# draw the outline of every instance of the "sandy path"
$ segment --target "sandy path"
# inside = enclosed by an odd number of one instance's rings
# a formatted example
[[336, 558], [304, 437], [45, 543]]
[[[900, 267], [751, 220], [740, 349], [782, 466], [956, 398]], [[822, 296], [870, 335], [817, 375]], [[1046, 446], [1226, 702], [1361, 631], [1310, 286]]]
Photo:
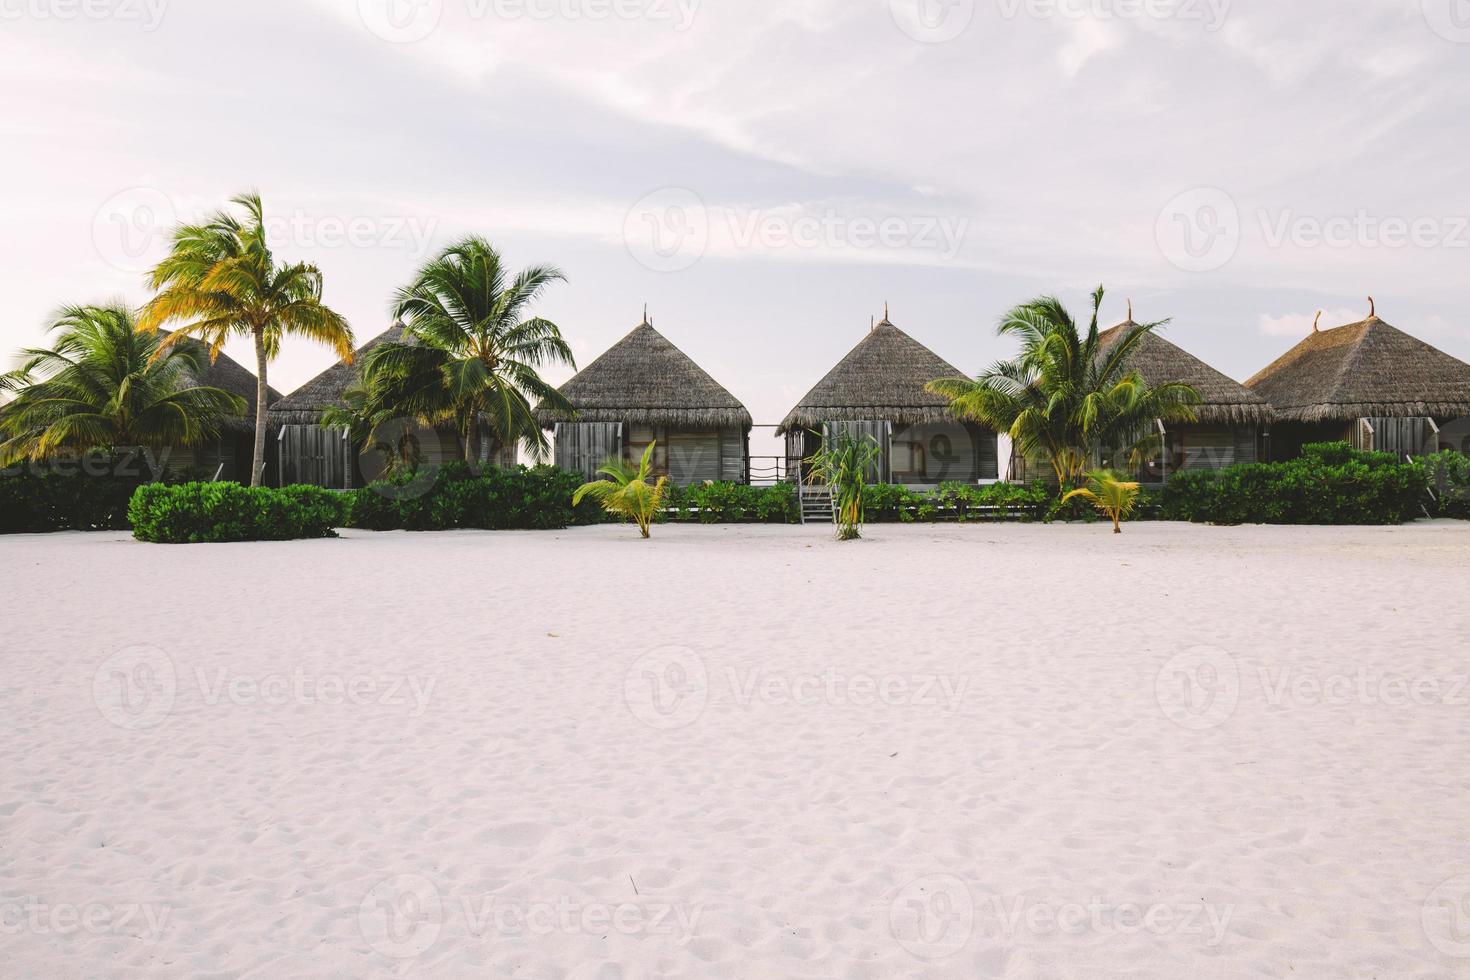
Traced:
[[345, 534], [341, 541], [153, 548], [114, 534], [0, 538], [9, 617], [0, 670], [0, 973], [16, 976], [403, 977], [1465, 977], [1470, 963], [1470, 525], [1441, 523], [1393, 529], [1205, 528], [1141, 523], [1117, 539], [1100, 527], [872, 527], [869, 542], [838, 546], [816, 528], [659, 528], [649, 544], [622, 527], [541, 534]]

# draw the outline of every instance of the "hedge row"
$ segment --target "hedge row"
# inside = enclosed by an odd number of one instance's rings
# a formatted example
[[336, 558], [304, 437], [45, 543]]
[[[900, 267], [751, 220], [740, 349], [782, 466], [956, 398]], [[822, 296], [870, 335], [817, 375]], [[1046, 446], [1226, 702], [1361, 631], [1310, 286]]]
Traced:
[[994, 521], [1016, 520], [1024, 522], [1041, 519], [1046, 516], [1057, 494], [1043, 485], [993, 484], [983, 486], [960, 483], [945, 483], [933, 490], [913, 490], [897, 485], [873, 485], [864, 489], [864, 505], [870, 522]]
[[345, 526], [359, 529], [427, 531], [459, 529], [558, 529], [574, 525], [597, 523], [603, 519], [603, 511], [590, 500], [573, 509], [570, 497], [583, 481], [578, 476], [553, 467], [487, 468], [476, 473], [463, 463], [450, 463], [436, 469], [425, 469], [414, 475], [405, 475], [346, 493]]
[[1190, 471], [1171, 477], [1163, 493], [1161, 515], [1165, 519], [1229, 525], [1249, 523], [1272, 524], [1365, 525], [1398, 524], [1424, 515], [1429, 480], [1423, 465], [1400, 461], [1393, 454], [1356, 452], [1343, 442], [1305, 445], [1301, 457], [1287, 462], [1239, 465], [1216, 471]]
[[251, 488], [230, 482], [174, 484], [149, 484], [136, 489], [127, 511], [136, 539], [156, 543], [186, 543], [279, 540], [332, 537], [343, 523], [345, 502], [342, 495], [315, 487]]
[[136, 490], [151, 480], [146, 469], [139, 466], [133, 456], [112, 459], [99, 455], [82, 460], [63, 462], [42, 468], [26, 465], [0, 470], [0, 533], [39, 533], [72, 530], [85, 531], [126, 530], [129, 526], [127, 515], [129, 502]]

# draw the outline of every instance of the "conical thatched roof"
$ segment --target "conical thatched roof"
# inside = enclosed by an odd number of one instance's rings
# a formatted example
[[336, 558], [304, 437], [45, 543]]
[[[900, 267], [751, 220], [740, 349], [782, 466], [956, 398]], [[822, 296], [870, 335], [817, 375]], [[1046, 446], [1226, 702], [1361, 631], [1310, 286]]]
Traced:
[[1245, 384], [1272, 404], [1280, 420], [1300, 422], [1347, 421], [1365, 417], [1421, 417], [1454, 418], [1470, 415], [1470, 366], [1371, 315], [1365, 321], [1312, 333]]
[[818, 428], [824, 421], [887, 420], [899, 425], [953, 421], [946, 398], [926, 392], [923, 387], [932, 380], [965, 376], [962, 372], [884, 318], [808, 393], [786, 417], [777, 430], [778, 434], [797, 428]]
[[395, 325], [370, 340], [356, 351], [352, 365], [339, 361], [273, 405], [270, 412], [271, 421], [278, 425], [317, 425], [325, 409], [340, 404], [343, 393], [358, 379], [358, 365], [366, 352], [384, 343], [401, 341], [405, 333], [403, 325]]
[[539, 405], [535, 415], [543, 427], [550, 429], [559, 421], [611, 422], [703, 428], [726, 427], [750, 428], [753, 418], [738, 399], [645, 321], [558, 389], [576, 409], [575, 417]]
[[[255, 375], [223, 352], [219, 353], [212, 364], [209, 362], [207, 345], [194, 338], [184, 338], [176, 342], [177, 346], [198, 349], [205, 370], [192, 378], [190, 383], [199, 386], [218, 388], [244, 399], [247, 405], [245, 415], [227, 420], [223, 428], [232, 431], [253, 431], [255, 424], [258, 379]], [[267, 385], [267, 404], [273, 407], [281, 398], [279, 392]]]
[[[1271, 405], [1260, 396], [1154, 332], [1147, 333], [1134, 349], [1129, 366], [1138, 372], [1149, 385], [1176, 382], [1188, 383], [1201, 396], [1201, 403], [1194, 408], [1198, 423], [1217, 425], [1267, 425], [1275, 418]], [[1109, 350], [1138, 325], [1129, 320], [1102, 333], [1099, 338], [1104, 351]]]

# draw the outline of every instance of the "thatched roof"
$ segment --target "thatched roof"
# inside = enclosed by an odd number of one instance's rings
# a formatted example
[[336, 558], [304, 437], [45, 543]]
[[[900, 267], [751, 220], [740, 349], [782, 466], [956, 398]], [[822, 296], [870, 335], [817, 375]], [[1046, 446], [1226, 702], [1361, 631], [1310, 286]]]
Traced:
[[[253, 431], [255, 424], [258, 379], [255, 375], [223, 352], [219, 353], [212, 364], [209, 362], [207, 345], [194, 338], [183, 338], [175, 343], [180, 347], [191, 347], [197, 349], [205, 366], [201, 373], [190, 378], [190, 383], [197, 386], [218, 388], [244, 399], [247, 405], [245, 415], [226, 420], [224, 428], [229, 431]], [[281, 399], [281, 394], [268, 385], [267, 390], [268, 405], [272, 406]]]
[[[1213, 425], [1269, 425], [1274, 416], [1271, 405], [1260, 396], [1154, 332], [1150, 332], [1140, 340], [1129, 360], [1129, 367], [1137, 371], [1149, 385], [1176, 382], [1188, 383], [1201, 396], [1201, 403], [1193, 408], [1198, 422]], [[1138, 325], [1128, 320], [1100, 334], [1103, 351], [1109, 350]]]
[[778, 434], [797, 428], [817, 428], [825, 421], [888, 420], [899, 425], [909, 425], [953, 421], [946, 398], [925, 391], [925, 385], [933, 380], [965, 376], [963, 372], [893, 325], [885, 316], [819, 383], [804, 396], [778, 427]]
[[1279, 420], [1301, 422], [1348, 421], [1365, 417], [1419, 417], [1456, 418], [1470, 415], [1470, 366], [1373, 316], [1361, 322], [1312, 333], [1245, 384], [1272, 404]]
[[340, 405], [343, 393], [358, 379], [358, 365], [366, 352], [384, 343], [401, 341], [406, 329], [401, 325], [395, 325], [370, 340], [356, 351], [353, 365], [339, 361], [273, 405], [270, 412], [271, 423], [278, 425], [319, 425], [322, 412], [329, 407]]
[[[752, 417], [739, 400], [645, 321], [558, 389], [576, 409], [575, 421], [694, 427], [752, 427]], [[547, 408], [544, 403], [536, 408], [536, 417], [543, 427], [550, 429], [559, 421], [571, 421], [574, 417]]]

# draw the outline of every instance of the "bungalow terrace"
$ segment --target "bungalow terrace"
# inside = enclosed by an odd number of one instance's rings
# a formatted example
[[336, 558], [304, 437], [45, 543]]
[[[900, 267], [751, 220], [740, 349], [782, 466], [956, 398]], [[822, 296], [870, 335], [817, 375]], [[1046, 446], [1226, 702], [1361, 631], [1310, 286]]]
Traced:
[[962, 372], [890, 322], [886, 314], [846, 356], [802, 398], [777, 428], [777, 435], [785, 435], [788, 463], [793, 470], [820, 448], [824, 441], [842, 433], [874, 438], [882, 450], [875, 476], [879, 481], [923, 488], [949, 481], [972, 483], [998, 478], [997, 434], [980, 426], [954, 418], [946, 398], [925, 391], [925, 385], [936, 379], [963, 376]]
[[1470, 445], [1470, 365], [1382, 321], [1373, 309], [1364, 321], [1326, 330], [1314, 326], [1312, 333], [1245, 384], [1272, 404], [1277, 417], [1271, 442], [1273, 459], [1289, 459], [1299, 455], [1303, 443], [1346, 440], [1357, 448], [1411, 455], [1437, 451], [1439, 447], [1463, 449]]
[[574, 409], [569, 413], [540, 404], [535, 411], [539, 424], [553, 433], [556, 465], [590, 479], [610, 457], [636, 463], [651, 442], [657, 441], [653, 463], [655, 473], [668, 476], [672, 484], [686, 486], [706, 481], [748, 482], [749, 437], [753, 419], [741, 402], [652, 326], [645, 315], [644, 321], [559, 389]]
[[[365, 485], [382, 474], [382, 461], [375, 452], [359, 453], [343, 427], [324, 427], [321, 423], [323, 412], [332, 407], [344, 407], [344, 395], [360, 378], [359, 367], [365, 354], [383, 343], [403, 343], [407, 333], [402, 325], [394, 325], [356, 350], [352, 365], [341, 360], [274, 404], [269, 415], [272, 431], [271, 450], [276, 462], [275, 481], [278, 485], [307, 484], [333, 489], [346, 489]], [[463, 439], [450, 427], [429, 428], [412, 423], [424, 466], [463, 460]], [[516, 463], [515, 446], [487, 450], [492, 441], [485, 439], [487, 449], [480, 462], [510, 467]]]
[[[1128, 365], [1151, 386], [1172, 382], [1189, 384], [1202, 399], [1194, 408], [1194, 423], [1156, 423], [1161, 433], [1161, 452], [1145, 463], [1138, 475], [1143, 481], [1160, 482], [1181, 470], [1218, 469], [1237, 464], [1265, 460], [1274, 414], [1271, 405], [1263, 397], [1152, 331], [1144, 336], [1135, 348]], [[1105, 354], [1138, 326], [1131, 318], [1099, 336]]]

